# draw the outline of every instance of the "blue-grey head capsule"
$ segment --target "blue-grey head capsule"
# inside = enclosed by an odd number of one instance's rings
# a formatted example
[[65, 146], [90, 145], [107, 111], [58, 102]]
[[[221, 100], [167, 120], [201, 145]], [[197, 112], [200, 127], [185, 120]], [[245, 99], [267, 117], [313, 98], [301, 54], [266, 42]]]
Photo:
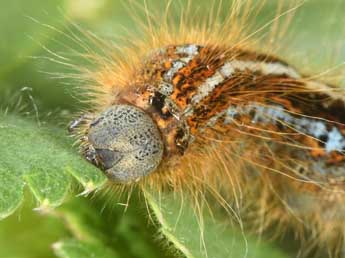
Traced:
[[155, 170], [161, 161], [163, 153], [163, 145], [159, 131], [156, 125], [150, 116], [140, 109], [134, 106], [128, 105], [115, 105], [108, 108], [95, 119], [91, 124], [87, 136], [96, 162], [105, 172], [109, 179], [117, 182], [124, 183], [136, 181]]

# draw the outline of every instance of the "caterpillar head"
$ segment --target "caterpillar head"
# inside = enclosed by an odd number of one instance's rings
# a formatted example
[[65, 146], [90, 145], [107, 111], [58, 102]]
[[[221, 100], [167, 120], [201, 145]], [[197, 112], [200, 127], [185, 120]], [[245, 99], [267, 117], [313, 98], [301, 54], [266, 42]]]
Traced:
[[161, 161], [163, 153], [163, 144], [158, 130], [155, 124], [149, 115], [135, 106], [127, 105], [115, 105], [108, 108], [92, 121], [88, 130], [87, 137], [89, 145], [88, 149], [84, 153], [85, 157], [103, 170], [110, 180], [121, 183], [136, 181], [155, 170]]

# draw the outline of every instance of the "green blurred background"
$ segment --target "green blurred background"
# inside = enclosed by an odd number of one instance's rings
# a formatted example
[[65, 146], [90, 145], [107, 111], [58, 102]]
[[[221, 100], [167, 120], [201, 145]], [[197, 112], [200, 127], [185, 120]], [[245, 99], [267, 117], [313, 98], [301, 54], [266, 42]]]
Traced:
[[[68, 79], [56, 78], [52, 73], [66, 73], [66, 67], [46, 59], [51, 56], [47, 49], [59, 54], [66, 54], [70, 47], [78, 51], [78, 46], [58, 31], [69, 33], [71, 21], [103, 37], [111, 39], [123, 33], [122, 27], [132, 30], [135, 26], [126, 7], [126, 1], [108, 0], [51, 0], [47, 1], [33, 0], [19, 0], [1, 1], [0, 16], [0, 108], [14, 107], [21, 100], [19, 105], [31, 111], [37, 106], [39, 114], [44, 117], [50, 114], [70, 114], [79, 109], [80, 105], [73, 96], [78, 84]], [[319, 72], [342, 63], [345, 59], [345, 0], [310, 0], [305, 2], [303, 6], [298, 9], [286, 36], [282, 38], [282, 46], [281, 55], [285, 57], [298, 67], [308, 67], [308, 71]], [[34, 203], [27, 202], [15, 215], [0, 222], [0, 258], [43, 258], [54, 257], [50, 244], [62, 239], [71, 236], [71, 231], [66, 225], [66, 219], [58, 216], [45, 216], [33, 211]], [[153, 229], [141, 225], [146, 223], [146, 219], [131, 220], [127, 214], [123, 214], [123, 208], [114, 207], [109, 210], [107, 219], [101, 218], [99, 223], [118, 221], [110, 233], [114, 236], [114, 244], [126, 249], [126, 244], [134, 242], [136, 232], [140, 231], [148, 240]], [[274, 17], [278, 1], [269, 0], [256, 19], [257, 27], [261, 26]], [[162, 249], [152, 239], [147, 242], [149, 246], [146, 257], [166, 257], [160, 254]], [[86, 210], [90, 209], [96, 214], [102, 207], [103, 200], [94, 200], [90, 203], [85, 203]], [[193, 1], [193, 6], [200, 6], [201, 12], [207, 13], [207, 6], [208, 0]], [[76, 204], [69, 203], [60, 209], [83, 209]], [[149, 7], [162, 6], [162, 1], [148, 1]], [[140, 210], [137, 217], [143, 217]], [[128, 257], [135, 257], [129, 252]], [[77, 199], [82, 203], [86, 201]]]

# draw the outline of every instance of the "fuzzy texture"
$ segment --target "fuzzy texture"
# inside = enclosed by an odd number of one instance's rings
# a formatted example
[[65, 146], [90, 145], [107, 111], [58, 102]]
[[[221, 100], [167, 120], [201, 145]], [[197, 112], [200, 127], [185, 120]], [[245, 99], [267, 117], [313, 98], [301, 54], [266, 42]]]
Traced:
[[126, 47], [119, 48], [93, 36], [89, 36], [90, 40], [97, 43], [105, 53], [105, 58], [89, 52], [88, 57], [94, 61], [95, 69], [81, 68], [81, 79], [89, 82], [86, 92], [89, 97], [89, 109], [78, 124], [77, 135], [83, 151], [91, 146], [88, 136], [91, 122], [111, 106], [122, 104], [134, 105], [147, 113], [159, 128], [164, 145], [164, 154], [159, 167], [138, 182], [123, 187], [130, 188], [134, 185], [144, 188], [150, 187], [160, 191], [167, 189], [192, 196], [196, 207], [208, 205], [205, 195], [209, 194], [241, 224], [246, 220], [259, 234], [275, 225], [277, 236], [291, 227], [304, 244], [302, 250], [307, 253], [316, 247], [327, 248], [331, 257], [344, 257], [345, 229], [344, 225], [345, 211], [342, 205], [345, 199], [343, 191], [345, 174], [344, 165], [345, 134], [344, 117], [345, 112], [344, 95], [341, 89], [302, 74], [298, 70], [279, 58], [267, 49], [279, 49], [270, 45], [272, 39], [282, 32], [288, 22], [282, 24], [278, 34], [277, 29], [281, 16], [288, 17], [298, 5], [278, 14], [266, 27], [271, 26], [272, 35], [260, 44], [255, 39], [264, 28], [253, 31], [250, 21], [260, 7], [250, 2], [234, 1], [224, 22], [219, 20], [221, 5], [213, 5], [209, 17], [200, 20], [188, 4], [179, 14], [179, 25], [167, 19], [175, 14], [167, 3], [165, 13], [157, 16], [145, 6], [135, 6], [136, 10], [143, 10], [147, 19], [144, 23], [138, 18], [137, 23], [143, 33], [125, 39]]

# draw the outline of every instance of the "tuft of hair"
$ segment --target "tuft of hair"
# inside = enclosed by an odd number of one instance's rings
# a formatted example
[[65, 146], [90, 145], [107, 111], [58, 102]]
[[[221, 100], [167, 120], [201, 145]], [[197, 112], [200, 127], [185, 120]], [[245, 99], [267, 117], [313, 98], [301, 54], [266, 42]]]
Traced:
[[[173, 157], [164, 163], [153, 173], [138, 182], [119, 186], [109, 182], [108, 190], [118, 194], [125, 192], [132, 192], [136, 186], [144, 191], [151, 189], [157, 192], [174, 191], [179, 196], [187, 196], [193, 201], [196, 214], [201, 207], [215, 208], [208, 202], [209, 198], [216, 199], [219, 205], [242, 227], [245, 220], [259, 235], [275, 226], [275, 236], [279, 236], [289, 229], [293, 229], [296, 235], [303, 243], [303, 254], [307, 254], [317, 247], [329, 249], [332, 257], [340, 257], [344, 250], [345, 230], [342, 218], [329, 220], [321, 215], [324, 209], [329, 209], [330, 213], [338, 212], [339, 208], [329, 207], [305, 199], [313, 198], [303, 193], [303, 188], [320, 187], [330, 195], [324, 198], [334, 198], [333, 206], [340, 205], [345, 198], [342, 191], [336, 192], [317, 182], [304, 180], [294, 176], [291, 157], [283, 150], [279, 157], [273, 152], [266, 139], [259, 139], [243, 132], [234, 130], [231, 136], [220, 135], [221, 128], [212, 128], [206, 130], [192, 145], [182, 157]], [[214, 1], [210, 6], [207, 14], [193, 5], [193, 1], [182, 2], [168, 1], [164, 2], [164, 12], [152, 8], [145, 2], [131, 1], [127, 8], [137, 27], [122, 37], [118, 38], [117, 43], [104, 39], [82, 29], [78, 25], [71, 23], [80, 35], [72, 33], [65, 36], [80, 45], [85, 52], [77, 54], [89, 62], [89, 65], [68, 64], [75, 72], [68, 76], [81, 82], [83, 98], [88, 107], [80, 113], [87, 113], [86, 122], [79, 127], [76, 135], [82, 148], [88, 145], [83, 139], [89, 126], [96, 114], [117, 103], [119, 93], [123, 92], [137, 84], [142, 84], [143, 78], [138, 74], [143, 67], [146, 59], [153, 51], [172, 45], [194, 44], [222, 49], [222, 54], [229, 53], [235, 49], [241, 49], [273, 55], [279, 54], [281, 48], [280, 39], [285, 36], [293, 14], [304, 3], [300, 1], [278, 4], [276, 12], [271, 19], [257, 25], [256, 18], [266, 1], [234, 0], [231, 4]], [[302, 212], [304, 203], [314, 203], [314, 207], [308, 207], [309, 212]], [[274, 162], [274, 166], [261, 161], [252, 157], [258, 157]], [[54, 55], [56, 61], [61, 62], [66, 58]], [[287, 200], [301, 200], [292, 206]], [[285, 174], [285, 170], [290, 170], [291, 174]], [[210, 60], [216, 56], [210, 55]]]

